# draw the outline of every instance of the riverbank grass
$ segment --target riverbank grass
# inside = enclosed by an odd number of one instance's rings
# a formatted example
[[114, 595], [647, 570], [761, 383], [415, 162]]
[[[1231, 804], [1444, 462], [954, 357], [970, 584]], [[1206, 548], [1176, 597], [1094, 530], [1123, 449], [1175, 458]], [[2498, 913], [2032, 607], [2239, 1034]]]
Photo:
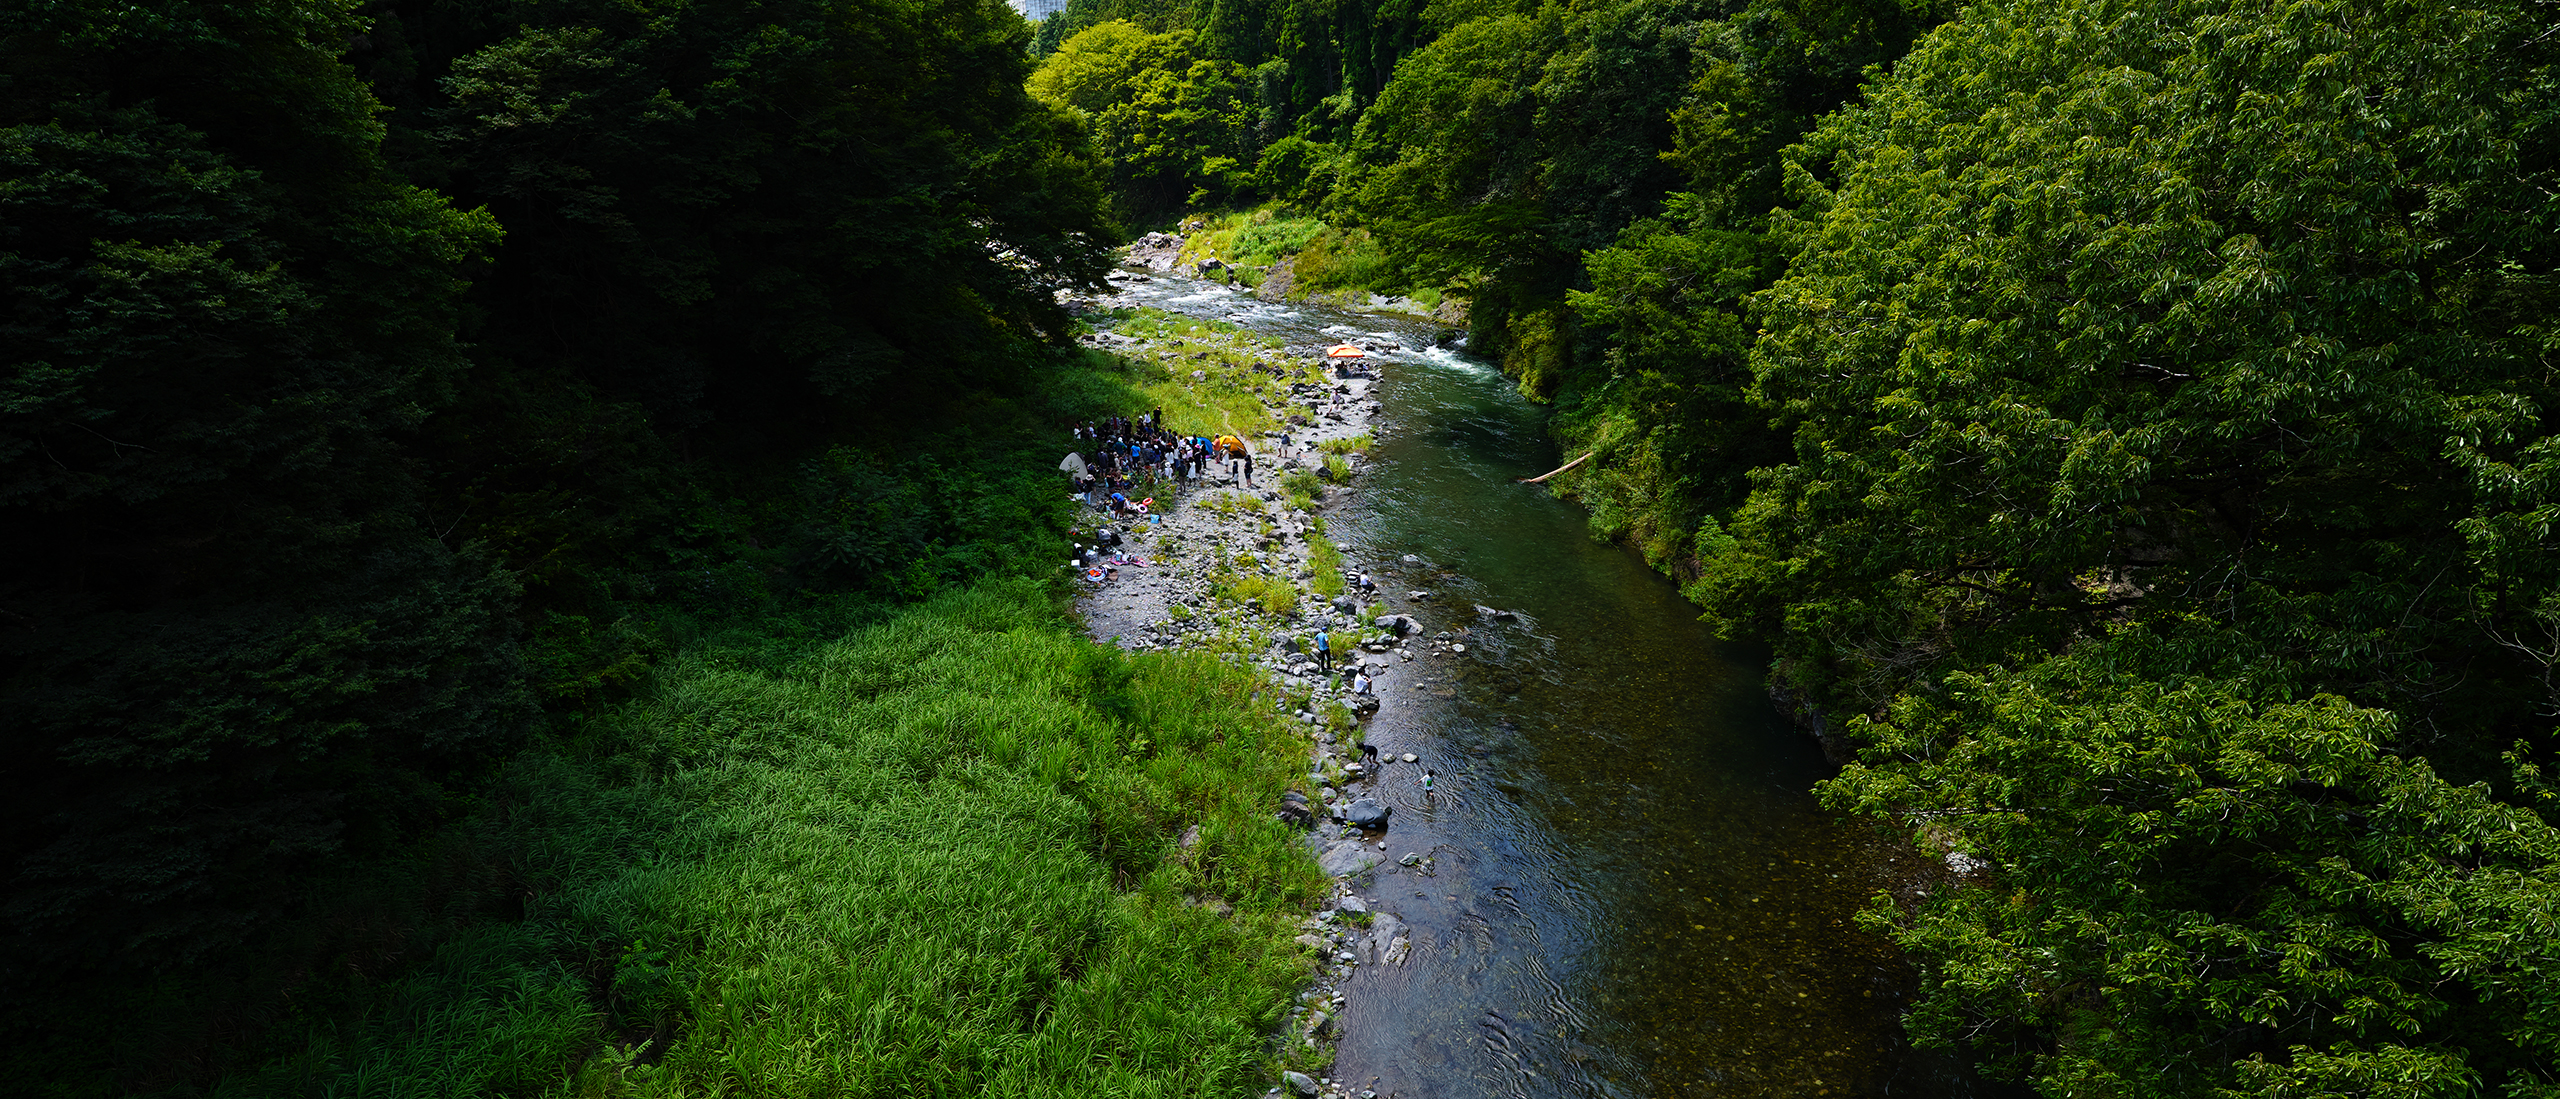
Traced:
[[1169, 428], [1183, 434], [1215, 435], [1235, 433], [1249, 438], [1279, 428], [1281, 421], [1272, 408], [1293, 408], [1289, 384], [1319, 380], [1319, 372], [1310, 365], [1274, 355], [1283, 346], [1279, 340], [1254, 334], [1227, 323], [1179, 316], [1152, 309], [1124, 310], [1112, 330], [1157, 343], [1144, 357], [1112, 355], [1127, 383], [1151, 407], [1163, 408]]
[[1268, 1040], [1309, 970], [1293, 926], [1327, 884], [1270, 805], [1306, 765], [1303, 740], [1276, 719], [1250, 674], [1204, 654], [1124, 654], [1073, 635], [1030, 582], [991, 582], [914, 608], [777, 670], [697, 651], [665, 667], [647, 696], [601, 719], [569, 747], [519, 759], [461, 831], [516, 915], [456, 936], [405, 978], [306, 1006], [307, 1022], [264, 1068], [222, 1081], [221, 1095], [458, 1094], [1240, 1095], [1261, 1090], [1275, 1069]]
[[1259, 286], [1283, 260], [1289, 264], [1288, 301], [1321, 300], [1355, 307], [1364, 304], [1371, 294], [1402, 295], [1430, 310], [1440, 305], [1445, 291], [1437, 286], [1415, 286], [1400, 276], [1381, 244], [1364, 228], [1340, 228], [1281, 206], [1268, 205], [1248, 210], [1197, 213], [1184, 219], [1185, 244], [1176, 261], [1186, 273], [1205, 260], [1218, 259], [1248, 286]]

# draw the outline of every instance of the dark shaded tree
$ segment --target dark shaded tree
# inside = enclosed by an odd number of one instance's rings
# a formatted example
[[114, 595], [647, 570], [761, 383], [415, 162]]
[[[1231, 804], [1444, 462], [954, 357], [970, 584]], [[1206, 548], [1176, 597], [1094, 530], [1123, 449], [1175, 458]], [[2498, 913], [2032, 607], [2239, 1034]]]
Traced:
[[0, 121], [0, 363], [0, 725], [10, 754], [0, 984], [17, 989], [64, 966], [163, 966], [232, 944], [308, 902], [296, 884], [320, 860], [395, 844], [438, 813], [440, 780], [510, 742], [530, 712], [520, 686], [510, 580], [487, 555], [441, 542], [423, 520], [419, 471], [402, 443], [451, 394], [465, 364], [454, 336], [467, 262], [497, 243], [496, 224], [402, 180], [384, 164], [372, 100], [336, 56], [360, 25], [349, 10], [320, 4], [165, 4], [20, 8], [0, 16]]

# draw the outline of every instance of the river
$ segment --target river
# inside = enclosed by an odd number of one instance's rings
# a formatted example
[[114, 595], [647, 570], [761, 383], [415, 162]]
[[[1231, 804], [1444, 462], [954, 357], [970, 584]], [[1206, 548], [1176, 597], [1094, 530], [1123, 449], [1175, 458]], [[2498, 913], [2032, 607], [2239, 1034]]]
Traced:
[[[1413, 927], [1407, 964], [1363, 967], [1347, 984], [1335, 1077], [1351, 1089], [1411, 1099], [1493, 1096], [1967, 1096], [1994, 1092], [1949, 1056], [1911, 1049], [1899, 1031], [1912, 977], [1890, 944], [1855, 929], [1853, 915], [1877, 889], [1909, 879], [1908, 845], [1818, 808], [1810, 788], [1831, 771], [1814, 745], [1780, 719], [1762, 689], [1765, 653], [1715, 639], [1672, 585], [1629, 550], [1592, 539], [1583, 510], [1519, 480], [1560, 464], [1537, 407], [1494, 368], [1450, 350], [1383, 354], [1379, 438], [1352, 502], [1328, 521], [1384, 591], [1431, 590], [1413, 610], [1435, 630], [1470, 627], [1467, 658], [1406, 665], [1368, 739], [1390, 753], [1414, 752], [1440, 776], [1430, 794], [1414, 786], [1414, 768], [1392, 767], [1379, 793], [1395, 807], [1388, 848], [1433, 855], [1431, 873], [1384, 866], [1368, 895]], [[1214, 284], [1157, 276], [1124, 296], [1169, 311], [1227, 320], [1298, 345], [1369, 336], [1427, 349], [1436, 326], [1419, 321], [1257, 301]], [[1516, 624], [1475, 622], [1471, 603], [1517, 611]]]

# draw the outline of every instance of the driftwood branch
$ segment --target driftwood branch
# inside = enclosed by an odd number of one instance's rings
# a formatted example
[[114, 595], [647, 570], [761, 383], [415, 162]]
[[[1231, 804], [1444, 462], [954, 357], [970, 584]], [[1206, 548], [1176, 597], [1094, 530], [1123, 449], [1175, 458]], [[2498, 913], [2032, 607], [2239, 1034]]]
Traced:
[[1597, 451], [1592, 451], [1546, 474], [1533, 478], [1522, 479], [1519, 483], [1526, 483], [1530, 484], [1541, 483], [1553, 477], [1571, 470], [1594, 456]]

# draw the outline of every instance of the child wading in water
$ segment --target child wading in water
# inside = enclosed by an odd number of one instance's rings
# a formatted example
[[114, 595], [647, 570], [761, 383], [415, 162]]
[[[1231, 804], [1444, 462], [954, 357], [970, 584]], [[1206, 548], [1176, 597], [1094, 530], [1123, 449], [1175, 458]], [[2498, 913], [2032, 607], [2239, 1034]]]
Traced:
[[1417, 785], [1427, 793], [1433, 790], [1435, 777], [1435, 772], [1429, 769], [1425, 769], [1422, 775], [1417, 781]]

